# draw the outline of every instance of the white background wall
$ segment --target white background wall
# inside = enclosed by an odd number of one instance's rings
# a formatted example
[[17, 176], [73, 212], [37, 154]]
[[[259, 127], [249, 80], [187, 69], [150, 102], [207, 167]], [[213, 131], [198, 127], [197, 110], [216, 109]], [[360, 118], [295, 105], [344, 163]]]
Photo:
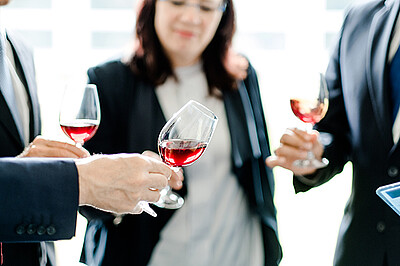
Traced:
[[[129, 39], [135, 23], [134, 0], [105, 1], [101, 0], [13, 0], [11, 4], [3, 9], [0, 14], [0, 23], [21, 32], [34, 49], [37, 69], [37, 76], [43, 120], [43, 135], [50, 138], [68, 141], [58, 126], [58, 110], [61, 94], [66, 83], [72, 78], [83, 77], [87, 68], [105, 60], [122, 51]], [[268, 125], [271, 145], [274, 150], [279, 144], [279, 138], [286, 127], [297, 126], [300, 124], [290, 111], [288, 90], [297, 86], [295, 76], [318, 71], [324, 72], [329, 58], [335, 35], [340, 29], [345, 7], [350, 0], [283, 0], [279, 1], [265, 0], [235, 0], [238, 17], [238, 31], [234, 43], [236, 49], [248, 57], [258, 73], [263, 102]], [[275, 169], [276, 189], [275, 201], [278, 211], [278, 219], [280, 238], [284, 254], [281, 266], [303, 265], [312, 266], [331, 265], [340, 221], [351, 187], [351, 167], [347, 166], [344, 172], [325, 185], [306, 193], [295, 195], [292, 186], [291, 173], [282, 169]], [[59, 266], [77, 265], [86, 224], [85, 219], [78, 215], [77, 235], [72, 240], [57, 242]]]

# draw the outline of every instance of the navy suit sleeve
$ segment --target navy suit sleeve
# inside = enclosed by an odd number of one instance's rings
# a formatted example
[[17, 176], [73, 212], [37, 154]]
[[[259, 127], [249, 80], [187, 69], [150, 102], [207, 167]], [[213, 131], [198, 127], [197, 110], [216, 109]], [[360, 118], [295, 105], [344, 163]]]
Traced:
[[6, 158], [0, 158], [0, 242], [32, 242], [65, 239], [69, 239], [75, 235], [75, 230], [79, 196], [78, 175], [76, 167], [72, 160], [52, 159], [38, 159], [28, 158], [24, 159]]

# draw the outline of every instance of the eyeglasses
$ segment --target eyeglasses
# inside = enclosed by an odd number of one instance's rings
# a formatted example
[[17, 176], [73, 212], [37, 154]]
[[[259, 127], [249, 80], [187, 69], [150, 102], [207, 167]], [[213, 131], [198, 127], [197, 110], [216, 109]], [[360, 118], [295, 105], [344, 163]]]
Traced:
[[216, 11], [224, 12], [225, 11], [227, 6], [227, 2], [225, 1], [217, 5], [211, 2], [193, 3], [188, 3], [187, 1], [181, 0], [160, 0], [158, 1], [165, 2], [166, 2], [170, 4], [175, 8], [180, 9], [184, 8], [182, 7], [190, 6], [198, 8], [201, 12], [208, 13], [212, 13]]

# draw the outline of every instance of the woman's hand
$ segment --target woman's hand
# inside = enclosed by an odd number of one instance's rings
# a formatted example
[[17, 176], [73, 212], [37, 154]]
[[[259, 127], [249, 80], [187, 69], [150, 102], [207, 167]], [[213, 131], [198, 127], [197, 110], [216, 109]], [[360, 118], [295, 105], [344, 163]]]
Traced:
[[224, 65], [227, 70], [235, 79], [240, 80], [244, 80], [247, 76], [247, 70], [249, 66], [249, 63], [246, 58], [239, 54], [234, 51], [233, 48], [229, 48], [225, 59]]

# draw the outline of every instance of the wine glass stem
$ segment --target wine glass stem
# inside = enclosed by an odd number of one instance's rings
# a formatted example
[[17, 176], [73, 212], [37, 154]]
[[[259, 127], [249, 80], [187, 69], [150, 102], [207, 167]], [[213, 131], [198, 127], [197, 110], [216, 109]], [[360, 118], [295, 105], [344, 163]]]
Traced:
[[[306, 123], [306, 132], [309, 134], [311, 134], [313, 130], [313, 125], [315, 124], [311, 123]], [[312, 149], [307, 152], [307, 160], [310, 161], [314, 160], [315, 158], [315, 156], [312, 150]]]
[[171, 189], [171, 188], [168, 184], [164, 189], [165, 194], [166, 194], [170, 193]]
[[174, 166], [176, 167], [171, 167], [172, 170], [176, 173], [178, 173], [180, 169], [180, 167], [178, 167]]
[[311, 123], [305, 123], [306, 125], [306, 131], [308, 134], [312, 134], [311, 133], [313, 130], [313, 124]]
[[83, 142], [76, 142], [75, 145], [77, 148], [82, 148], [83, 146]]

